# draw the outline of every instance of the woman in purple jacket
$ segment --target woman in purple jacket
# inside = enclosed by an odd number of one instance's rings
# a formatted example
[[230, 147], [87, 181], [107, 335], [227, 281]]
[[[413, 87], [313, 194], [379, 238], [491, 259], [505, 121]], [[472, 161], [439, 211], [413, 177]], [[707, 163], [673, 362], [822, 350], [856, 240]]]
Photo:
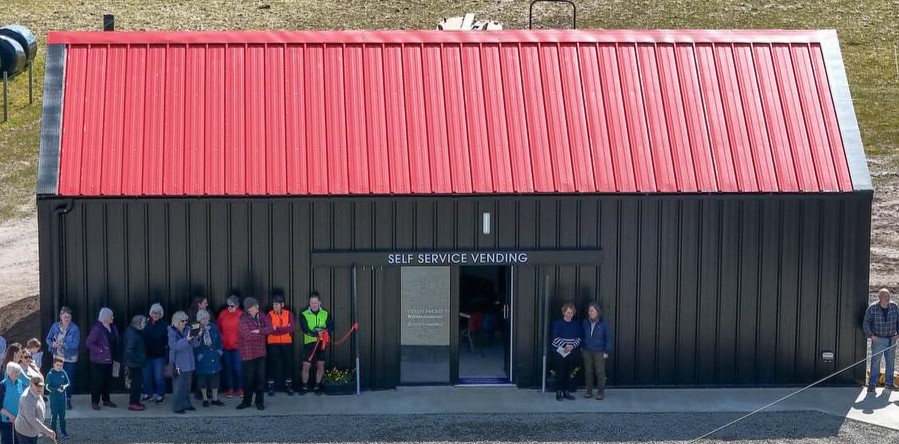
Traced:
[[114, 316], [111, 309], [105, 307], [100, 310], [98, 321], [91, 330], [85, 344], [89, 351], [91, 394], [91, 408], [99, 411], [101, 398], [104, 406], [112, 408], [118, 407], [110, 399], [110, 385], [112, 377], [113, 357], [117, 356], [120, 340], [119, 332], [114, 324]]

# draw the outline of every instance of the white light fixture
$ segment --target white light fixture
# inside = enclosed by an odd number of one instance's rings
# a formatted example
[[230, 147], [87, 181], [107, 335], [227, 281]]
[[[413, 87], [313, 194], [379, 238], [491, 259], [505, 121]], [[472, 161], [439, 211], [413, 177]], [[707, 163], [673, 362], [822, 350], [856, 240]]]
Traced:
[[826, 351], [822, 352], [822, 360], [825, 362], [830, 362], [834, 361], [835, 354], [831, 351]]
[[491, 233], [491, 215], [489, 212], [486, 212], [482, 213], [482, 233], [486, 235], [492, 234]]

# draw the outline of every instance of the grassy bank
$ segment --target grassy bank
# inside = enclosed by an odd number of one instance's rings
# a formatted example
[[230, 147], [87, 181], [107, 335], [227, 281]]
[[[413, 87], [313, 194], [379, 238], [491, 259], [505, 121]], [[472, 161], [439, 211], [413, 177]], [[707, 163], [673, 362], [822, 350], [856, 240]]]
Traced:
[[[527, 28], [529, 1], [511, 0], [473, 1], [367, 1], [353, 0], [331, 1], [286, 0], [234, 1], [229, 0], [115, 1], [32, 0], [0, 7], [0, 24], [21, 23], [36, 33], [41, 44], [35, 69], [35, 105], [27, 106], [27, 76], [21, 76], [12, 82], [10, 121], [0, 125], [0, 220], [26, 215], [34, 211], [33, 199], [36, 177], [44, 62], [43, 46], [48, 32], [54, 30], [98, 30], [103, 12], [115, 14], [117, 30], [302, 29], [432, 29], [442, 17], [474, 12], [480, 17], [501, 21], [506, 28]], [[876, 156], [895, 152], [899, 143], [899, 76], [895, 51], [899, 38], [899, 0], [745, 1], [629, 0], [578, 0], [578, 27], [583, 28], [737, 28], [834, 29], [838, 31], [864, 143], [869, 154]], [[568, 5], [540, 3], [535, 9], [536, 24], [545, 27], [567, 27], [571, 23]]]

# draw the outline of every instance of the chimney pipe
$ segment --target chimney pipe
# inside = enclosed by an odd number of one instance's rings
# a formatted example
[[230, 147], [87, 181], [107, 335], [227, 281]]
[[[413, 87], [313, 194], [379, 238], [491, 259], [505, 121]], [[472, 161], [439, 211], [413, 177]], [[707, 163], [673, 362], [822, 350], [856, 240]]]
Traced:
[[103, 17], [103, 30], [106, 31], [114, 31], [114, 15], [112, 14], [104, 14]]

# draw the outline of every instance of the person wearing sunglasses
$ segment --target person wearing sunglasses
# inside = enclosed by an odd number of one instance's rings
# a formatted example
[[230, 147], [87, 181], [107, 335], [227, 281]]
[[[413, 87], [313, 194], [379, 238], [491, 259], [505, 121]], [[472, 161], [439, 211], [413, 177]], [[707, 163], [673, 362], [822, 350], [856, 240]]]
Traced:
[[172, 317], [172, 321], [168, 333], [168, 344], [170, 352], [170, 362], [174, 366], [173, 379], [172, 409], [174, 413], [182, 414], [186, 411], [195, 411], [190, 398], [192, 381], [195, 365], [194, 347], [199, 345], [197, 338], [191, 335], [191, 328], [188, 324], [188, 315], [183, 311], [178, 311]]
[[56, 436], [55, 431], [51, 429], [44, 423], [46, 408], [43, 398], [43, 394], [45, 386], [43, 377], [40, 374], [30, 380], [30, 388], [21, 397], [19, 401], [18, 414], [15, 418], [14, 425], [17, 444], [37, 444], [39, 436], [43, 435], [55, 440]]
[[242, 398], [244, 394], [242, 388], [242, 364], [239, 353], [238, 344], [238, 330], [239, 320], [244, 311], [240, 307], [240, 299], [235, 293], [227, 298], [227, 307], [219, 313], [217, 322], [222, 339], [223, 352], [222, 359], [224, 384], [227, 391], [226, 394], [227, 398]]
[[41, 375], [40, 371], [35, 362], [33, 356], [30, 352], [25, 351], [22, 355], [22, 357], [19, 363], [26, 377], [30, 379], [35, 376], [39, 376]]

